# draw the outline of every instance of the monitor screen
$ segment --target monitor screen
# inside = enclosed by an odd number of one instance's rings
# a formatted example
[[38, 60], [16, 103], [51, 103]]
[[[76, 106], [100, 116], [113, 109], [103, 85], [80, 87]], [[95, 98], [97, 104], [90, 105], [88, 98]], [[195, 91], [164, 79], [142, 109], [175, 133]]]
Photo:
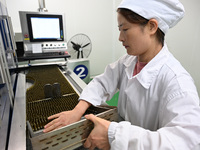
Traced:
[[27, 18], [28, 28], [30, 38], [30, 42], [35, 42], [52, 41], [62, 41], [64, 40], [63, 29], [62, 15], [58, 15], [38, 14], [27, 14]]

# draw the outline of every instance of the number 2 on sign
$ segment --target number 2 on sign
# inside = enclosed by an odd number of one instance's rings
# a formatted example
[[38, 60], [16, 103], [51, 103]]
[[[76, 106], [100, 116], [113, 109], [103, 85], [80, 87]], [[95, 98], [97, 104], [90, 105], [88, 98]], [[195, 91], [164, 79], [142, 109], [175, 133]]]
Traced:
[[76, 72], [79, 72], [77, 75], [81, 78], [85, 77], [87, 75], [83, 72], [85, 72], [85, 68], [83, 67], [78, 67], [77, 69], [76, 67]]

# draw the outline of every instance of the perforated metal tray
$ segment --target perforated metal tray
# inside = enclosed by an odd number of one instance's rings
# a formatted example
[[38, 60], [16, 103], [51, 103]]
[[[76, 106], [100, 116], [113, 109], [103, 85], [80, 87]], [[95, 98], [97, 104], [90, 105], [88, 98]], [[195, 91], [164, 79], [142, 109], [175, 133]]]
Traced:
[[[84, 142], [93, 128], [94, 126], [92, 122], [88, 120], [84, 119], [77, 122], [61, 128], [51, 132], [47, 133], [40, 134], [36, 133], [34, 135], [34, 131], [32, 134], [33, 137], [30, 138], [32, 143], [33, 150], [60, 150], [58, 149], [67, 150], [72, 150], [81, 146]], [[117, 108], [106, 108], [107, 110], [103, 112], [96, 115], [97, 116], [104, 119], [112, 121], [118, 121]]]

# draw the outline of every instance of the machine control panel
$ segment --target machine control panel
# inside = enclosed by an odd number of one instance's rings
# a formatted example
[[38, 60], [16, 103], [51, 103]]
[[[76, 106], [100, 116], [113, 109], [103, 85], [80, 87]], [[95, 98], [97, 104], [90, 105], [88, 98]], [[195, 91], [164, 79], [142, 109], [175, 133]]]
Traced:
[[67, 48], [67, 43], [65, 42], [58, 42], [60, 43], [56, 42], [50, 42], [52, 43], [47, 42], [49, 43], [43, 43], [41, 44], [42, 50], [56, 49], [62, 50], [66, 50]]
[[67, 51], [67, 43], [62, 41], [63, 42], [51, 42], [33, 43], [24, 43], [24, 55], [22, 57], [18, 57], [18, 60], [21, 61], [32, 60], [39, 59], [43, 59], [60, 58], [69, 58], [70, 56], [68, 52]]
[[41, 43], [24, 43], [24, 47], [25, 53], [35, 53], [36, 50], [36, 53], [54, 52], [66, 51], [67, 49], [67, 43], [65, 42], [43, 42]]

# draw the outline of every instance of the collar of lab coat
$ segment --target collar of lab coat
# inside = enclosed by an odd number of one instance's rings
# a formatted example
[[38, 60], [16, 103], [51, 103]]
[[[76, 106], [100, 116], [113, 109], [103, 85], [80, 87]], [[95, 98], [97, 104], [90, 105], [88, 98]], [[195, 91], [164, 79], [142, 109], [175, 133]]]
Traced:
[[137, 75], [133, 76], [133, 72], [135, 67], [135, 65], [137, 61], [137, 57], [134, 56], [130, 58], [130, 56], [124, 63], [124, 64], [126, 67], [125, 71], [129, 79], [137, 78], [137, 79], [144, 88], [148, 89], [150, 86], [152, 82], [158, 74], [161, 68], [166, 62], [170, 54], [170, 52], [169, 52], [166, 44], [165, 44], [159, 53], [143, 68]]

